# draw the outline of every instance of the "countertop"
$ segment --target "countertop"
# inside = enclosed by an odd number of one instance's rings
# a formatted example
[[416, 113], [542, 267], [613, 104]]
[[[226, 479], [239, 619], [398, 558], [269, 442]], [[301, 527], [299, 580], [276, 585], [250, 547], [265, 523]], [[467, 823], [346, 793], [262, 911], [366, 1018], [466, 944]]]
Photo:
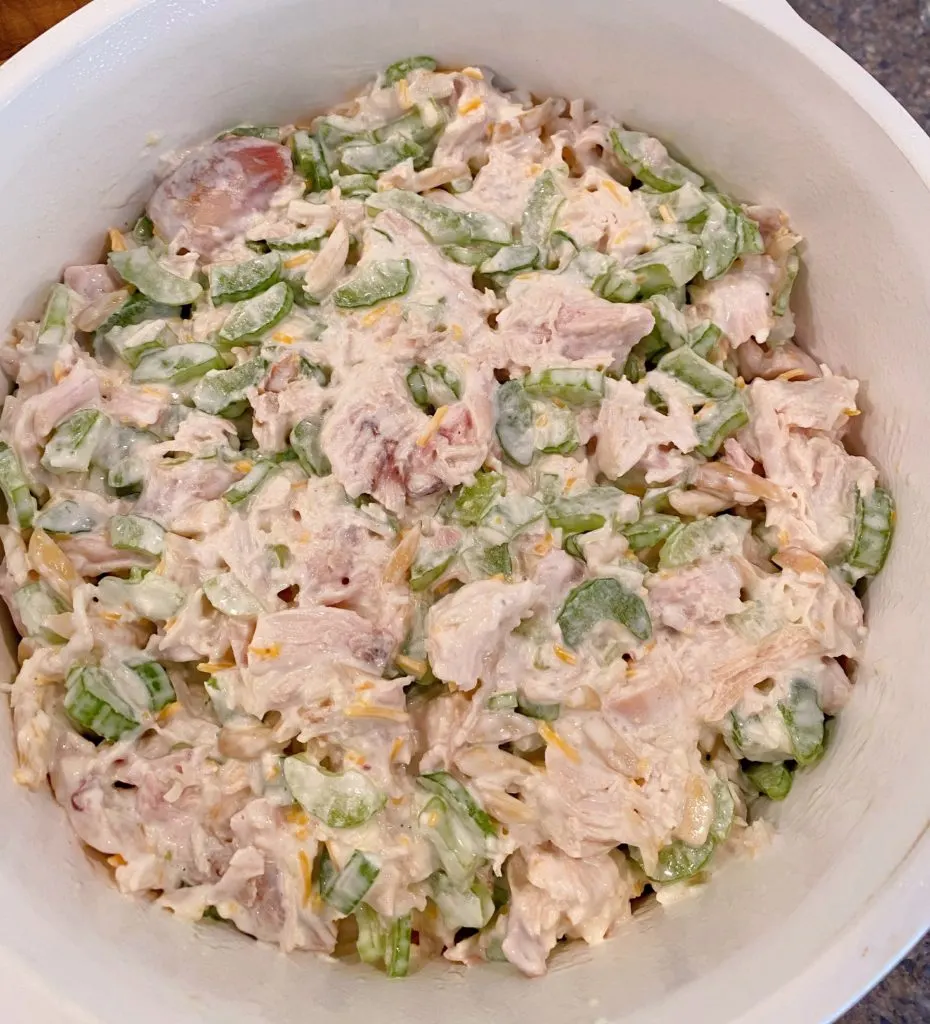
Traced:
[[[789, 0], [800, 15], [843, 48], [898, 98], [926, 131], [930, 132], [930, 0]], [[895, 970], [841, 1020], [838, 1024], [926, 1024], [930, 1019], [930, 939], [928, 935]], [[40, 33], [82, 5], [88, 0], [0, 0], [0, 63]]]

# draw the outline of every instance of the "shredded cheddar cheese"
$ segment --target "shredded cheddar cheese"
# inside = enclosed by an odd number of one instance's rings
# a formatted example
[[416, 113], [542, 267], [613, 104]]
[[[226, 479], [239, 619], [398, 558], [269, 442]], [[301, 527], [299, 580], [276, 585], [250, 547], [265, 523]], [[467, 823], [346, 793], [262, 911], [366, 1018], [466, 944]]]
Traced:
[[464, 116], [481, 109], [483, 105], [483, 101], [478, 97], [473, 97], [472, 99], [464, 101], [459, 105], [458, 110], [459, 115]]
[[249, 646], [249, 653], [260, 659], [270, 660], [278, 658], [281, 653], [281, 647], [280, 643], [275, 642], [265, 646]]
[[580, 763], [581, 759], [576, 749], [566, 741], [546, 722], [538, 722], [538, 731], [540, 735], [547, 744], [554, 746], [562, 752], [568, 759], [574, 763]]
[[449, 406], [440, 406], [432, 417], [429, 423], [421, 435], [417, 438], [416, 443], [418, 447], [425, 447], [432, 439], [439, 430], [449, 410]]

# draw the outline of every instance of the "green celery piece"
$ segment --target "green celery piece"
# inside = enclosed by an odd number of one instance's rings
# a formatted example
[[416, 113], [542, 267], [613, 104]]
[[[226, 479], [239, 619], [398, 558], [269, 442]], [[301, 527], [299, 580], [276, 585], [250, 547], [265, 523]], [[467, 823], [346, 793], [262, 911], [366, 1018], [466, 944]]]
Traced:
[[294, 165], [307, 182], [309, 191], [314, 192], [320, 192], [327, 191], [332, 188], [332, 179], [319, 141], [304, 130], [299, 130], [291, 137], [291, 147]]
[[381, 301], [406, 294], [412, 281], [413, 269], [411, 262], [405, 259], [372, 262], [359, 269], [355, 276], [333, 292], [333, 301], [337, 307], [350, 309], [371, 307]]
[[461, 383], [456, 375], [440, 364], [434, 367], [416, 365], [411, 368], [406, 377], [407, 384], [414, 402], [424, 410], [436, 409], [442, 406], [451, 404], [458, 400], [461, 395]]
[[116, 328], [122, 328], [135, 325], [148, 320], [161, 319], [171, 319], [179, 316], [181, 311], [179, 307], [155, 302], [140, 292], [135, 292], [97, 329], [96, 337], [103, 337]]
[[374, 965], [384, 962], [386, 947], [386, 929], [379, 914], [365, 903], [360, 903], [354, 912], [357, 924], [358, 932], [356, 947], [360, 959], [365, 963]]
[[147, 245], [154, 237], [154, 226], [152, 220], [146, 215], [139, 217], [134, 226], [131, 233], [133, 239], [140, 245]]
[[594, 276], [591, 282], [592, 291], [605, 300], [616, 303], [624, 303], [634, 301], [640, 293], [640, 283], [637, 274], [631, 269], [620, 265], [618, 261], [607, 257], [603, 257], [603, 265], [599, 273]]
[[666, 347], [658, 332], [654, 330], [634, 345], [629, 355], [624, 368], [624, 375], [635, 384], [645, 376], [649, 367], [649, 363], [666, 351]]
[[446, 117], [443, 110], [435, 100], [430, 100], [413, 108], [394, 120], [374, 130], [375, 140], [380, 143], [394, 140], [398, 138], [406, 139], [420, 147], [420, 155], [413, 158], [413, 166], [417, 171], [429, 165], [433, 152], [446, 124]]
[[40, 324], [38, 341], [39, 345], [57, 348], [64, 340], [66, 331], [71, 321], [70, 303], [71, 299], [71, 290], [62, 284], [54, 284], [51, 289], [45, 310]]
[[195, 281], [186, 279], [169, 271], [158, 263], [150, 249], [143, 247], [120, 252], [110, 252], [108, 259], [109, 263], [125, 281], [133, 285], [147, 297], [155, 302], [173, 306], [180, 306], [192, 303], [202, 294], [203, 288]]
[[333, 373], [332, 367], [326, 364], [313, 362], [302, 356], [300, 360], [300, 376], [314, 380], [321, 387], [328, 387]]
[[276, 252], [270, 252], [241, 263], [233, 264], [213, 264], [207, 272], [210, 283], [210, 295], [216, 303], [239, 302], [250, 298], [265, 290], [278, 280], [281, 270], [281, 258]]
[[478, 803], [466, 787], [445, 770], [421, 774], [418, 778], [419, 783], [426, 789], [436, 794], [468, 817], [484, 835], [495, 836], [499, 833], [497, 825]]
[[251, 137], [263, 139], [269, 141], [280, 141], [281, 133], [281, 129], [277, 126], [242, 124], [234, 127], [222, 133], [220, 138], [235, 137]]
[[642, 599], [633, 593], [617, 580], [610, 577], [600, 577], [581, 584], [570, 592], [563, 605], [557, 619], [565, 644], [572, 649], [578, 648], [589, 631], [601, 621], [610, 620], [622, 623], [638, 640], [647, 641], [652, 637], [652, 626], [650, 616]]
[[368, 777], [360, 771], [350, 770], [340, 773], [326, 771], [303, 754], [284, 758], [283, 766], [285, 781], [294, 799], [310, 814], [332, 828], [355, 828], [365, 823], [385, 805], [386, 795], [377, 789]]
[[709, 832], [709, 838], [716, 843], [722, 843], [727, 839], [731, 830], [735, 811], [735, 803], [732, 791], [728, 782], [723, 779], [718, 778], [712, 786], [712, 791], [714, 798], [714, 813]]
[[135, 368], [143, 357], [150, 352], [163, 349], [168, 345], [176, 342], [176, 338], [163, 318], [125, 327], [113, 329], [108, 334], [106, 339], [108, 344], [130, 367]]
[[783, 281], [773, 300], [773, 314], [778, 317], [783, 316], [789, 311], [791, 294], [800, 269], [800, 259], [796, 252], [792, 251], [787, 255]]
[[665, 294], [656, 294], [646, 302], [654, 314], [655, 322], [654, 331], [659, 337], [664, 345], [671, 349], [677, 349], [687, 344], [689, 332], [684, 315]]
[[534, 412], [532, 402], [524, 389], [521, 380], [513, 379], [501, 385], [495, 396], [496, 416], [496, 433], [504, 454], [517, 465], [526, 466], [530, 464], [535, 449]]
[[250, 388], [255, 387], [263, 380], [267, 371], [267, 362], [260, 357], [240, 364], [228, 370], [211, 370], [199, 381], [192, 395], [193, 402], [196, 407], [207, 414], [235, 418], [243, 413], [248, 407], [247, 393]]
[[62, 643], [64, 639], [46, 627], [45, 622], [51, 616], [56, 615], [67, 610], [67, 605], [40, 581], [29, 583], [15, 591], [12, 596], [12, 603], [22, 625], [23, 636], [38, 637], [50, 643]]
[[38, 508], [36, 500], [32, 494], [18, 458], [12, 448], [4, 442], [0, 441], [0, 486], [6, 502], [8, 521], [24, 529], [29, 528], [32, 524]]
[[713, 193], [705, 193], [707, 208], [700, 235], [703, 260], [703, 275], [708, 281], [722, 276], [729, 270], [736, 258], [746, 255], [762, 253], [764, 248], [758, 225], [744, 213], [740, 206], [727, 196]]
[[896, 513], [894, 500], [890, 492], [876, 485], [868, 497], [863, 497], [861, 491], [856, 490], [856, 508], [853, 543], [845, 563], [858, 576], [874, 576], [882, 569], [889, 553], [893, 537]]
[[441, 251], [444, 256], [456, 263], [467, 266], [478, 267], [483, 264], [501, 250], [501, 244], [493, 242], [477, 242], [469, 244], [449, 244], [441, 246]]
[[162, 665], [143, 656], [130, 661], [126, 664], [142, 682], [147, 690], [150, 709], [153, 713], [157, 713], [176, 700], [176, 693], [166, 670]]
[[708, 208], [707, 217], [701, 231], [701, 246], [703, 262], [702, 272], [705, 280], [713, 280], [722, 276], [730, 269], [738, 254], [738, 237], [739, 225], [737, 213], [717, 200], [711, 200]]
[[683, 346], [666, 354], [659, 360], [657, 369], [674, 377], [705, 398], [722, 401], [730, 398], [736, 390], [736, 382], [731, 375], [701, 357], [691, 347]]
[[677, 516], [662, 514], [644, 515], [640, 520], [623, 528], [622, 533], [626, 536], [632, 551], [637, 552], [649, 549], [666, 540], [674, 530], [682, 524]]
[[392, 189], [372, 195], [365, 204], [370, 210], [379, 211], [392, 208], [417, 225], [433, 243], [442, 246], [467, 246], [474, 243], [487, 242], [508, 245], [512, 242], [511, 230], [508, 224], [494, 215], [478, 212], [461, 212], [407, 190]]
[[550, 525], [572, 534], [584, 533], [599, 529], [613, 519], [618, 503], [627, 496], [613, 486], [595, 486], [574, 496], [560, 497], [547, 506], [546, 513]]
[[339, 174], [336, 183], [340, 189], [341, 197], [346, 198], [356, 198], [361, 199], [366, 198], [377, 191], [377, 180], [374, 176], [366, 174]]
[[620, 160], [644, 184], [658, 192], [672, 192], [690, 182], [700, 188], [704, 185], [704, 179], [694, 171], [670, 157], [664, 147], [646, 133], [632, 131], [612, 130], [610, 136], [613, 149]]
[[55, 473], [87, 473], [96, 448], [102, 438], [107, 426], [107, 418], [97, 409], [84, 409], [76, 412], [55, 427], [54, 431], [47, 443], [40, 463], [48, 470]]
[[377, 176], [409, 158], [416, 161], [423, 156], [423, 149], [412, 140], [400, 135], [382, 142], [356, 142], [346, 145], [341, 151], [341, 166], [350, 173]]
[[534, 371], [523, 378], [523, 388], [532, 396], [558, 400], [574, 407], [588, 407], [598, 405], [603, 398], [605, 391], [605, 376], [603, 371], [591, 369], [566, 367]]
[[[678, 840], [659, 851], [657, 868], [650, 881], [664, 884], [670, 884], [694, 876], [707, 864], [718, 844], [724, 842], [729, 834], [734, 814], [734, 800], [729, 785], [721, 779], [713, 787], [715, 802], [715, 813], [706, 841], [699, 846], [694, 847]], [[637, 849], [631, 848], [631, 855], [642, 867], [642, 858]]]
[[410, 913], [392, 920], [386, 940], [385, 959], [386, 974], [392, 978], [405, 977], [409, 970], [412, 940], [412, 921]]
[[677, 840], [659, 851], [657, 868], [650, 881], [666, 884], [670, 884], [694, 876], [708, 863], [715, 849], [715, 843], [710, 839], [696, 848]]
[[485, 275], [504, 274], [512, 274], [530, 269], [537, 265], [539, 258], [539, 248], [535, 245], [512, 245], [502, 247], [493, 255], [481, 263], [478, 269], [480, 273]]
[[341, 871], [324, 879], [321, 871], [321, 895], [326, 902], [342, 915], [351, 914], [358, 906], [379, 875], [380, 865], [356, 849]]
[[745, 402], [738, 391], [728, 398], [718, 402], [708, 402], [695, 417], [695, 426], [699, 442], [697, 450], [708, 458], [715, 456], [725, 440], [737, 431], [749, 423], [749, 414]]
[[45, 506], [34, 518], [34, 526], [51, 534], [73, 535], [83, 533], [92, 532], [98, 528], [102, 520], [93, 508], [71, 499], [65, 499]]
[[454, 500], [449, 516], [451, 520], [463, 526], [477, 526], [487, 515], [497, 500], [506, 490], [506, 481], [503, 475], [493, 471], [482, 470], [476, 473], [474, 483], [462, 486]]
[[702, 264], [700, 252], [696, 246], [683, 242], [670, 242], [651, 251], [632, 258], [623, 269], [626, 274], [633, 274], [636, 280], [638, 294], [647, 297], [672, 289], [679, 288], [688, 283], [700, 272]]
[[143, 357], [134, 370], [132, 376], [133, 383], [159, 383], [180, 385], [202, 377], [210, 370], [223, 368], [225, 364], [217, 350], [209, 345], [201, 343], [190, 343], [173, 346], [163, 350], [151, 352]]
[[541, 251], [547, 251], [550, 238], [558, 212], [565, 198], [556, 180], [555, 174], [550, 170], [545, 170], [537, 177], [529, 196], [521, 221], [521, 238], [525, 246], [534, 246]]
[[374, 137], [371, 131], [359, 128], [352, 124], [349, 119], [332, 115], [317, 122], [315, 136], [319, 143], [327, 166], [332, 169], [338, 166], [340, 150], [347, 144], [357, 141], [373, 141]]
[[308, 475], [323, 476], [329, 475], [332, 470], [331, 464], [322, 447], [321, 439], [322, 425], [318, 420], [305, 419], [296, 424], [290, 435], [290, 445], [296, 454], [301, 466]]
[[266, 290], [248, 299], [236, 303], [220, 329], [218, 336], [222, 342], [232, 345], [237, 345], [258, 340], [288, 315], [293, 305], [293, 293], [286, 282], [280, 281]]
[[533, 421], [533, 448], [545, 454], [568, 454], [580, 447], [574, 411], [555, 402], [537, 399], [532, 401]]
[[114, 515], [109, 522], [108, 529], [111, 546], [118, 550], [129, 550], [155, 557], [161, 555], [164, 549], [166, 532], [160, 524], [149, 518], [132, 514], [126, 515]]
[[538, 720], [548, 722], [555, 721], [560, 716], [561, 708], [560, 703], [543, 703], [530, 700], [524, 696], [521, 691], [517, 691], [516, 700], [517, 704], [516, 709], [519, 714]]
[[792, 681], [787, 699], [777, 704], [790, 737], [795, 760], [802, 767], [813, 765], [823, 757], [825, 736], [824, 717], [815, 687], [806, 679], [799, 678]]
[[255, 464], [244, 477], [230, 486], [223, 494], [224, 499], [231, 505], [235, 507], [245, 502], [257, 492], [270, 475], [274, 473], [277, 468], [275, 464], [269, 461], [260, 461]]
[[472, 565], [476, 566], [481, 575], [489, 578], [498, 576], [511, 577], [513, 570], [512, 559], [507, 542], [483, 548], [472, 549], [477, 556], [477, 562], [472, 561]]
[[711, 355], [715, 352], [717, 344], [724, 334], [717, 325], [709, 321], [705, 321], [691, 332], [689, 339], [689, 344], [695, 353], [709, 362]]
[[457, 552], [457, 546], [450, 549], [441, 549], [437, 551], [427, 551], [423, 557], [419, 552], [410, 570], [410, 589], [416, 593], [425, 590], [440, 578], [452, 562]]
[[782, 801], [787, 797], [792, 787], [793, 777], [791, 772], [782, 761], [775, 763], [755, 763], [747, 765], [744, 769], [744, 774], [758, 791], [773, 801]]
[[384, 72], [384, 80], [386, 85], [392, 85], [405, 78], [415, 70], [436, 71], [437, 63], [434, 58], [423, 55], [405, 58], [397, 61], [388, 66]]
[[204, 581], [202, 587], [204, 595], [215, 609], [225, 615], [236, 618], [241, 617], [248, 618], [260, 615], [264, 609], [257, 597], [231, 572], [223, 572]]
[[69, 671], [66, 682], [66, 692], [64, 700], [64, 709], [72, 720], [83, 730], [106, 741], [113, 741], [120, 738], [123, 734], [136, 728], [139, 724], [131, 707], [117, 695], [110, 677], [104, 670], [93, 666], [76, 666]]
[[295, 230], [289, 234], [281, 237], [264, 239], [265, 243], [272, 251], [280, 253], [308, 251], [319, 251], [327, 236], [326, 231], [319, 227], [309, 227]]
[[718, 515], [693, 522], [674, 529], [663, 546], [659, 562], [661, 568], [673, 568], [691, 564], [700, 560], [725, 555], [737, 555], [741, 553], [751, 525], [747, 519], [731, 515]]

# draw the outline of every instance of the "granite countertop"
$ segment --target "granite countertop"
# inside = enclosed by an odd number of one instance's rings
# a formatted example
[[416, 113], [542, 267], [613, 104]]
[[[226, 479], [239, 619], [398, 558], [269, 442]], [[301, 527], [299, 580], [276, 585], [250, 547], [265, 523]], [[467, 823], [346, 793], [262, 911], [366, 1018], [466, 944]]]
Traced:
[[[798, 13], [852, 56], [893, 93], [926, 131], [930, 132], [930, 0], [789, 0]], [[930, 1020], [930, 938], [929, 934], [884, 981], [843, 1017], [837, 1024], [927, 1024]], [[0, 0], [0, 63], [38, 33], [84, 4], [87, 0]]]
[[[930, 132], [930, 0], [788, 0], [797, 12], [816, 28], [839, 45], [875, 77], [903, 104], [926, 131]], [[895, 970], [854, 1008], [841, 1018], [838, 1024], [925, 1024], [930, 1021], [930, 938], [929, 934]]]

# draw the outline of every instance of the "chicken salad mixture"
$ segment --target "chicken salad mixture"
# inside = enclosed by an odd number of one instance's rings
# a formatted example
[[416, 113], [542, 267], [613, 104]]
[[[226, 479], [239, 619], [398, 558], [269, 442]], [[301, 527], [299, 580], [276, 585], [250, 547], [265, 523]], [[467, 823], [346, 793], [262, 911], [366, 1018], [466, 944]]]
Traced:
[[132, 231], [110, 230], [105, 263], [68, 267], [39, 320], [18, 325], [0, 351], [0, 364], [16, 387], [0, 415], [0, 485], [8, 510], [0, 588], [21, 638], [11, 695], [20, 782], [38, 789], [47, 779], [81, 841], [107, 857], [121, 892], [150, 895], [183, 919], [217, 918], [283, 948], [356, 955], [397, 978], [435, 955], [463, 963], [502, 960], [538, 976], [561, 939], [603, 940], [646, 892], [667, 901], [765, 840], [759, 805], [788, 796], [794, 774], [822, 758], [829, 719], [843, 708], [865, 632], [856, 586], [881, 570], [891, 542], [895, 507], [870, 461], [843, 448], [859, 382], [834, 375], [797, 346], [790, 302], [801, 241], [780, 209], [740, 204], [671, 156], [660, 142], [587, 105], [497, 88], [488, 70], [440, 71], [429, 57], [392, 64], [358, 99], [301, 127], [241, 125], [173, 161]]

